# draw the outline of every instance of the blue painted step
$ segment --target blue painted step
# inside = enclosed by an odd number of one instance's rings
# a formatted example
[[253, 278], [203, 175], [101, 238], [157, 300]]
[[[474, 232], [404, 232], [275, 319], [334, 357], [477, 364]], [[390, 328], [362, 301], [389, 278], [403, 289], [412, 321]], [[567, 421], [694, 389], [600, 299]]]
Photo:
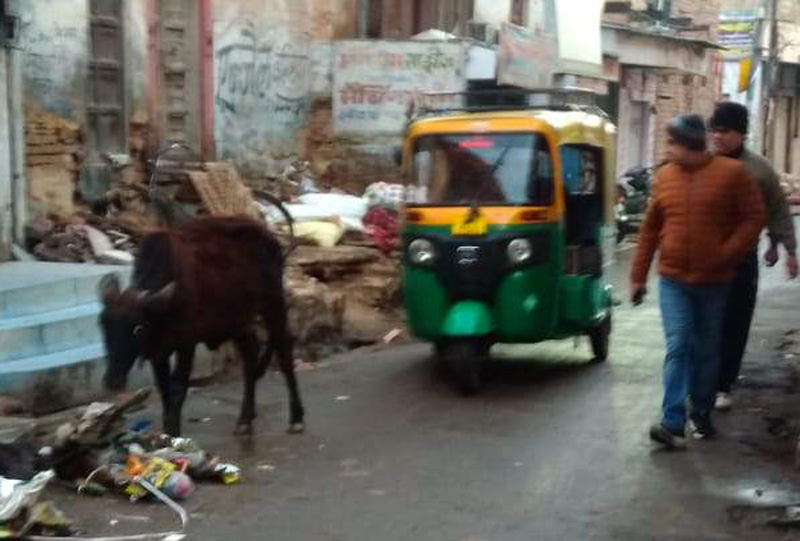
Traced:
[[68, 264], [32, 262], [14, 262], [0, 264], [0, 319], [11, 318], [63, 309], [95, 302], [97, 301], [97, 286], [102, 276], [110, 272], [117, 272], [125, 282], [130, 274], [130, 267], [78, 264]]
[[[20, 398], [34, 413], [46, 413], [103, 398], [105, 394], [102, 379], [105, 369], [105, 352], [97, 319], [101, 308], [98, 302], [97, 286], [101, 278], [109, 272], [118, 273], [124, 284], [129, 281], [131, 267], [31, 262], [0, 263], [0, 393]], [[195, 377], [213, 376], [224, 367], [225, 353], [210, 354], [199, 347], [194, 372]], [[149, 369], [136, 366], [129, 377], [130, 386], [149, 385], [152, 381]]]
[[102, 306], [98, 303], [90, 303], [77, 306], [35, 314], [11, 318], [0, 319], [0, 368], [5, 362], [28, 357], [37, 356], [100, 343], [100, 331], [98, 325], [98, 317]]

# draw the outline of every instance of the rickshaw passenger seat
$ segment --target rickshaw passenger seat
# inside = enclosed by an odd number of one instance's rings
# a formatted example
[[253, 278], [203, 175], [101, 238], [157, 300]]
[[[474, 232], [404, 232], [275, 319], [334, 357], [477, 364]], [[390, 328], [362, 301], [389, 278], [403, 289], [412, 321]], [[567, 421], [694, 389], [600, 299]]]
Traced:
[[566, 245], [592, 246], [597, 244], [597, 229], [600, 219], [600, 197], [596, 194], [567, 194], [566, 201]]
[[565, 266], [567, 274], [598, 276], [602, 275], [602, 265], [601, 250], [598, 244], [598, 229], [601, 217], [600, 198], [597, 194], [567, 194], [566, 200], [565, 243], [567, 247]]

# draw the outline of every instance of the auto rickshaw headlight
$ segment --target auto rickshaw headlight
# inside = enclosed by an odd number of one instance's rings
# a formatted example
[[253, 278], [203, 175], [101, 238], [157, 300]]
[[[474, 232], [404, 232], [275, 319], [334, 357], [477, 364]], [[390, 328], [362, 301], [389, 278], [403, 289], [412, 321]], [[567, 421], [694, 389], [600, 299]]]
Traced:
[[514, 264], [520, 264], [529, 260], [533, 254], [532, 246], [529, 240], [520, 238], [511, 241], [508, 245], [507, 253], [510, 261]]
[[428, 265], [432, 263], [436, 256], [436, 251], [432, 242], [425, 239], [416, 239], [409, 244], [408, 251], [409, 257], [412, 263], [419, 265]]

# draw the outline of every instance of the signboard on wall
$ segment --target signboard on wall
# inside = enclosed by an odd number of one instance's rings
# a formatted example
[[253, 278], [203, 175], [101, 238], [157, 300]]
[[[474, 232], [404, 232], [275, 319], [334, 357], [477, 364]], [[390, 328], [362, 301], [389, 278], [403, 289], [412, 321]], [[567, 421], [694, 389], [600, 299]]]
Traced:
[[505, 22], [500, 28], [498, 62], [498, 83], [531, 89], [551, 86], [553, 82], [552, 78], [558, 63], [558, 45], [556, 36], [545, 32], [539, 28], [531, 29], [510, 24]]
[[604, 8], [605, 0], [559, 0], [555, 3], [558, 34], [558, 45], [561, 70], [565, 72], [591, 76], [599, 76], [602, 71], [602, 53], [601, 22]]
[[337, 136], [363, 137], [374, 135], [401, 135], [407, 121], [406, 115], [412, 101], [417, 94], [424, 92], [460, 92], [466, 90], [466, 48], [463, 42], [421, 41], [364, 41], [353, 40], [337, 42], [334, 47], [333, 116], [334, 131]]
[[723, 12], [720, 17], [720, 22], [718, 32], [718, 44], [726, 49], [722, 53], [725, 59], [738, 59], [752, 56], [756, 43], [759, 21], [757, 12], [747, 11], [734, 11], [732, 12]]

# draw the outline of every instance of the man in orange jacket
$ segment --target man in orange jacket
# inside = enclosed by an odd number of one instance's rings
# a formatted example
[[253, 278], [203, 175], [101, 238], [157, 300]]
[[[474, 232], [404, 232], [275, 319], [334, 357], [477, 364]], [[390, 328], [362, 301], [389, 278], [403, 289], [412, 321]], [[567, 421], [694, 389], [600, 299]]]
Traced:
[[765, 209], [758, 186], [744, 164], [735, 160], [709, 154], [706, 147], [706, 128], [703, 119], [695, 114], [675, 118], [668, 127], [667, 159], [671, 162], [658, 170], [653, 189], [653, 198], [640, 234], [638, 247], [631, 273], [631, 296], [634, 304], [640, 304], [646, 293], [647, 277], [655, 251], [659, 250], [660, 305], [666, 340], [666, 355], [664, 367], [664, 393], [661, 422], [651, 426], [650, 438], [669, 447], [684, 447], [687, 420], [686, 399], [691, 398], [691, 410], [688, 416], [696, 438], [711, 437], [717, 433], [710, 419], [716, 396], [719, 338], [728, 288], [737, 266], [755, 245], [765, 221]]

